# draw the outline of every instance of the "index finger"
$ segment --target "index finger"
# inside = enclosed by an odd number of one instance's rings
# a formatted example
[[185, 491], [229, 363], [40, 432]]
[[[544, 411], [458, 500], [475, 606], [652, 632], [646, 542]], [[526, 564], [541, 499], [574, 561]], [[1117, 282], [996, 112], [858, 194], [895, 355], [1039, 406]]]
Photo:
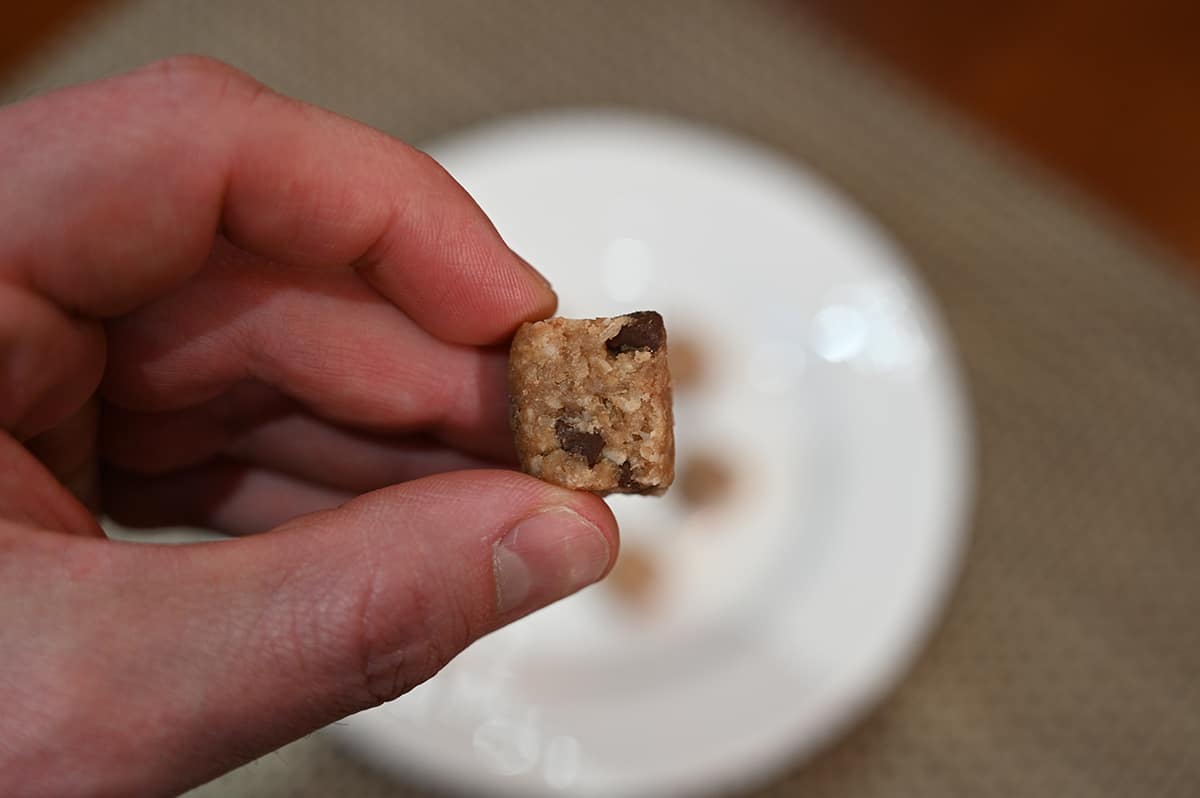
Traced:
[[220, 61], [192, 57], [171, 59], [116, 78], [47, 95], [0, 111], [0, 217], [8, 222], [0, 244], [0, 275], [39, 292], [70, 312], [97, 318], [122, 314], [182, 281], [200, 268], [218, 230], [244, 250], [303, 268], [356, 268], [376, 289], [434, 335], [454, 343], [481, 345], [503, 340], [523, 321], [549, 315], [556, 301], [547, 283], [508, 248], [470, 196], [430, 157], [376, 130], [278, 95]]

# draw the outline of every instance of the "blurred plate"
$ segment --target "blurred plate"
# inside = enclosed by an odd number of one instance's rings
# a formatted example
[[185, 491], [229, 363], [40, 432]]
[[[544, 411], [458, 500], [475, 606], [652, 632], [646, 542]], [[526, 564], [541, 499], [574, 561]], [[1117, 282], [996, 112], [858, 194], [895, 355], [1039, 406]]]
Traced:
[[664, 312], [672, 345], [685, 339], [699, 351], [707, 380], [676, 395], [680, 462], [708, 451], [732, 467], [732, 485], [724, 499], [695, 510], [676, 488], [662, 500], [624, 496], [610, 500], [624, 528], [623, 577], [587, 590], [479, 642], [428, 683], [398, 700], [333, 727], [337, 738], [383, 771], [471, 794], [653, 796], [706, 792], [757, 782], [809, 755], [865, 712], [903, 674], [952, 584], [962, 546], [971, 472], [967, 413], [943, 328], [900, 252], [859, 211], [792, 162], [724, 134], [655, 117], [609, 112], [560, 112], [513, 119], [440, 142], [429, 149], [475, 197], [513, 247], [547, 274], [560, 294], [562, 315], [598, 316], [651, 307]]

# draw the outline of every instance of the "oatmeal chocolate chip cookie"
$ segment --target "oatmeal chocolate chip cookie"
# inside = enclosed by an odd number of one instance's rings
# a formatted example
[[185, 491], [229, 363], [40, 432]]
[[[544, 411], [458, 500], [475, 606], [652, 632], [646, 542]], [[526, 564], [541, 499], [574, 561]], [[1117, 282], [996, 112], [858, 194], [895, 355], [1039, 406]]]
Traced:
[[671, 379], [668, 365], [666, 329], [659, 312], [641, 311], [611, 318], [583, 319], [554, 318], [521, 326], [512, 342], [509, 371], [511, 421], [521, 467], [525, 472], [558, 485], [604, 494], [616, 492], [662, 494], [674, 479], [674, 446]]

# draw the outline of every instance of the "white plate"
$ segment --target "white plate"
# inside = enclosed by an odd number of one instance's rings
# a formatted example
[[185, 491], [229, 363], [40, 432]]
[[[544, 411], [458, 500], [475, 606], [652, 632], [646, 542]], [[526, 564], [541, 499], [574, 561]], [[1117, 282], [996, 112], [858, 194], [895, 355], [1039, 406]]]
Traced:
[[962, 551], [971, 469], [968, 420], [947, 336], [902, 255], [859, 211], [792, 162], [720, 133], [654, 117], [614, 112], [561, 112], [520, 117], [440, 142], [430, 149], [480, 203], [512, 246], [547, 274], [560, 294], [562, 315], [598, 316], [645, 308], [662, 310], [672, 336], [690, 335], [708, 348], [709, 385], [676, 397], [680, 460], [701, 449], [720, 451], [738, 467], [738, 479], [727, 503], [699, 512], [687, 511], [677, 491], [660, 500], [625, 496], [611, 500], [628, 543], [655, 557], [661, 568], [645, 603], [633, 605], [602, 583], [475, 644], [433, 680], [393, 703], [355, 716], [332, 732], [381, 770], [472, 794], [657, 796], [705, 792], [756, 782], [814, 752], [865, 712], [902, 675], [945, 599]]

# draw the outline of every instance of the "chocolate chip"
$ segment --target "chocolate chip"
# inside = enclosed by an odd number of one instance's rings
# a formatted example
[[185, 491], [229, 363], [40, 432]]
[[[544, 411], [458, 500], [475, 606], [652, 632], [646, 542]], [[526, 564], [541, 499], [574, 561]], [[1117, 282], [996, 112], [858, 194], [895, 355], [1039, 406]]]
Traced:
[[634, 479], [632, 475], [632, 465], [628, 459], [620, 465], [618, 473], [618, 487], [638, 492], [641, 492], [652, 489], [648, 486]]
[[640, 311], [628, 314], [629, 321], [612, 337], [606, 341], [605, 346], [609, 353], [615, 355], [639, 350], [655, 352], [661, 348], [666, 338], [664, 322], [660, 314], [654, 311]]
[[555, 432], [558, 440], [563, 450], [584, 457], [590, 467], [594, 467], [600, 460], [605, 441], [601, 433], [583, 431], [575, 428], [567, 419], [560, 418], [555, 423]]

